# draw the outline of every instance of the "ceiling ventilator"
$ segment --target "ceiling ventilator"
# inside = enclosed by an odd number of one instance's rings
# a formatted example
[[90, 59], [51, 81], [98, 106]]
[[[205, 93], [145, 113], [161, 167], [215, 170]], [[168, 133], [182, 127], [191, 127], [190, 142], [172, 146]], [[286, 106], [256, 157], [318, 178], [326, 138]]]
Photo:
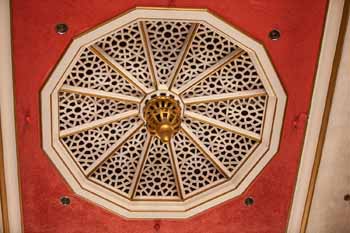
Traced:
[[74, 191], [85, 198], [123, 216], [133, 218], [186, 218], [232, 198], [242, 193], [277, 151], [285, 106], [286, 96], [272, 65], [262, 45], [207, 11], [198, 9], [165, 9], [137, 8], [75, 38], [50, 76], [41, 93], [43, 145], [45, 151]]

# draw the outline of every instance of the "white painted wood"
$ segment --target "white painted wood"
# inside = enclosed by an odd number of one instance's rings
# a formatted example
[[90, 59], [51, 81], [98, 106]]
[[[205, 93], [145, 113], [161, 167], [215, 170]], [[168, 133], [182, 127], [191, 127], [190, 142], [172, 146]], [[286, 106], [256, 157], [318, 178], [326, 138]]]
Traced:
[[287, 232], [290, 233], [299, 233], [300, 231], [304, 209], [311, 177], [321, 125], [323, 115], [327, 96], [327, 92], [332, 69], [333, 62], [339, 33], [339, 29], [342, 16], [344, 1], [342, 0], [329, 0], [328, 13], [327, 13], [321, 48], [316, 77], [309, 116], [301, 159], [297, 179], [290, 216]]
[[[43, 145], [44, 149], [68, 183], [77, 194], [125, 217], [140, 218], [186, 218], [234, 197], [242, 193], [273, 156], [278, 148], [286, 98], [284, 91], [263, 46], [256, 42], [205, 10], [153, 9], [137, 9], [97, 28], [93, 31], [84, 34], [74, 40], [59, 63], [42, 91], [42, 107]], [[66, 69], [74, 56], [81, 51], [81, 46], [91, 46], [100, 37], [135, 20], [141, 19], [158, 19], [163, 17], [167, 19], [187, 20], [191, 22], [200, 22], [225, 37], [230, 36], [238, 46], [249, 53], [264, 84], [268, 98], [264, 122], [264, 129], [260, 138], [260, 145], [252, 149], [252, 157], [246, 161], [232, 179], [223, 184], [216, 184], [204, 192], [197, 192], [195, 198], [190, 198], [180, 202], [165, 201], [161, 203], [153, 201], [132, 201], [96, 183], [86, 179], [85, 175], [77, 168], [77, 164], [67, 152], [65, 147], [59, 141], [58, 119], [52, 116], [58, 116], [58, 92], [63, 83], [68, 71]], [[113, 59], [104, 55], [94, 47], [90, 47], [99, 56], [107, 61], [120, 73], [126, 73], [126, 78], [146, 93], [150, 91], [129, 74], [113, 63]], [[164, 84], [161, 88], [165, 88]]]
[[87, 123], [74, 127], [70, 128], [66, 130], [62, 130], [60, 133], [60, 137], [65, 137], [76, 133], [103, 125], [123, 119], [134, 116], [138, 115], [138, 110], [132, 110], [125, 112], [108, 117], [97, 120]]
[[172, 165], [174, 167], [175, 179], [177, 180], [177, 184], [178, 190], [180, 194], [180, 198], [183, 199], [185, 195], [182, 181], [181, 176], [180, 170], [177, 158], [176, 158], [175, 154], [173, 141], [170, 141], [168, 144], [168, 149], [170, 157], [171, 157]]
[[0, 115], [2, 131], [3, 152], [4, 166], [4, 174], [7, 196], [7, 201], [6, 201], [8, 212], [8, 216], [10, 232], [18, 233], [22, 232], [21, 198], [20, 197], [19, 181], [17, 159], [17, 151], [16, 136], [14, 104], [13, 85], [12, 56], [11, 25], [10, 0], [0, 1], [0, 77]]
[[169, 80], [167, 84], [168, 89], [170, 89], [171, 86], [175, 80], [178, 73], [180, 69], [187, 54], [193, 39], [194, 35], [196, 32], [198, 28], [198, 24], [194, 23], [191, 27], [188, 34], [178, 58], [178, 59], [171, 74], [170, 75]]
[[160, 85], [159, 78], [157, 77], [157, 73], [155, 72], [156, 68], [152, 51], [148, 34], [146, 27], [145, 22], [139, 22], [138, 24], [140, 29], [142, 42], [145, 49], [146, 56], [148, 57], [147, 61], [150, 72], [151, 77], [157, 89]]
[[202, 73], [198, 75], [195, 79], [193, 79], [184, 85], [183, 86], [182, 88], [178, 90], [174, 89], [173, 91], [179, 95], [194, 85], [199, 82], [203, 79], [217, 70], [228, 62], [237, 57], [244, 52], [242, 49], [238, 48], [235, 51], [225, 57], [214, 65], [209, 68]]
[[232, 132], [237, 134], [251, 138], [255, 140], [260, 140], [260, 135], [257, 134], [253, 132], [234, 126], [217, 120], [210, 118], [204, 116], [197, 113], [196, 113], [189, 111], [186, 110], [184, 113], [185, 116], [210, 124], [215, 126]]
[[140, 103], [141, 99], [136, 97], [130, 96], [124, 96], [126, 95], [116, 93], [103, 91], [94, 89], [78, 87], [66, 85], [63, 85], [60, 90], [66, 92], [81, 94], [85, 95], [94, 96], [102, 98], [106, 98], [114, 100], [127, 102], [136, 103]]
[[116, 150], [131, 136], [142, 126], [143, 122], [139, 121], [141, 122], [136, 123], [134, 127], [133, 127], [126, 133], [112, 146], [103, 154], [87, 169], [86, 168], [85, 174], [88, 176], [94, 170], [104, 161]]
[[350, 193], [350, 151], [349, 147], [350, 143], [350, 137], [349, 133], [350, 127], [350, 107], [349, 103], [350, 97], [350, 52], [350, 17], [348, 17], [348, 23], [345, 37], [343, 50], [336, 80], [336, 84], [327, 129], [327, 131], [317, 178], [306, 233], [327, 233], [331, 232], [342, 233], [350, 232], [350, 202], [344, 200], [344, 196]]
[[120, 65], [111, 57], [104, 51], [100, 48], [98, 46], [92, 45], [91, 47], [91, 51], [92, 51], [103, 60], [107, 60], [110, 64], [118, 73], [126, 75], [126, 78], [133, 84], [138, 88], [144, 92], [145, 93], [149, 93], [153, 91], [151, 90], [146, 87], [139, 81], [128, 71], [123, 67]]
[[226, 178], [229, 178], [231, 174], [229, 170], [212, 154], [209, 150], [191, 131], [184, 123], [183, 125], [182, 123], [181, 128], [189, 137], [198, 147], [209, 160], [216, 166], [218, 170], [222, 172], [223, 176], [224, 174]]
[[130, 189], [130, 197], [134, 197], [136, 192], [137, 186], [139, 182], [140, 176], [141, 178], [141, 173], [143, 169], [147, 159], [146, 157], [147, 155], [152, 142], [153, 138], [154, 137], [149, 134], [147, 134], [147, 138], [145, 144], [144, 143], [144, 148], [142, 152], [141, 157], [138, 163], [137, 169], [136, 170], [135, 175], [133, 179], [132, 185]]
[[209, 102], [213, 102], [225, 100], [229, 100], [241, 98], [247, 98], [257, 96], [267, 95], [266, 94], [265, 90], [261, 89], [257, 89], [257, 90], [244, 91], [240, 91], [226, 94], [222, 94], [214, 95], [207, 96], [195, 97], [184, 99], [183, 100], [184, 104], [193, 104]]

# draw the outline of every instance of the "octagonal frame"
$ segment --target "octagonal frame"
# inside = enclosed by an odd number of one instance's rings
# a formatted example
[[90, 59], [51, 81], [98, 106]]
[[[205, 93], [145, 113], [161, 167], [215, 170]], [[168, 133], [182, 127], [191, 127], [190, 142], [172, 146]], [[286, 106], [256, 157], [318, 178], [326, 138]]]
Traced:
[[[270, 60], [263, 46], [226, 22], [204, 9], [151, 8], [136, 8], [75, 38], [59, 62], [43, 88], [41, 94], [42, 136], [44, 150], [75, 193], [105, 208], [128, 218], [187, 218], [225, 201], [242, 194], [248, 186], [277, 152], [279, 143], [286, 100], [286, 95]], [[248, 52], [256, 68], [268, 95], [268, 103], [265, 115], [271, 115], [272, 117], [265, 119], [261, 143], [250, 156], [233, 177], [222, 185], [217, 186], [182, 202], [166, 202], [138, 201], [134, 202], [117, 195], [113, 192], [87, 179], [59, 141], [59, 135], [52, 132], [58, 132], [58, 125], [51, 116], [58, 112], [58, 90], [64, 81], [63, 77], [65, 73], [69, 71], [68, 67], [75, 61], [85, 46], [95, 43], [98, 39], [116, 29], [124, 26], [133, 21], [142, 19], [172, 19], [197, 21], [215, 28], [226, 36], [232, 38], [238, 46]]]

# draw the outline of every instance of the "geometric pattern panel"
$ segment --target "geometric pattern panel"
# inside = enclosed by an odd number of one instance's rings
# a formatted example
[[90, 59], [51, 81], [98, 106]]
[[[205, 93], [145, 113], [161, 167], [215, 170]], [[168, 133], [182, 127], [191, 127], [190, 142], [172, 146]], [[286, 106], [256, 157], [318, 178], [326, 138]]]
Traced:
[[258, 143], [257, 141], [240, 135], [218, 127], [189, 118], [185, 118], [184, 120], [186, 124], [198, 138], [209, 150], [230, 172], [232, 176], [232, 174], [245, 160], [250, 153], [252, 149], [254, 149]]
[[125, 112], [129, 110], [135, 110], [138, 108], [136, 104], [129, 103], [125, 103], [109, 99], [83, 95], [74, 93], [60, 92], [59, 99], [60, 126], [60, 129], [63, 130], [84, 124], [97, 120], [121, 113]]
[[91, 89], [122, 94], [137, 97], [142, 97], [143, 95], [138, 89], [124, 78], [109, 65], [96, 55], [88, 48], [85, 48], [78, 60], [70, 72], [67, 76], [66, 80], [64, 81], [64, 85]]
[[217, 169], [193, 143], [180, 131], [175, 137], [176, 138], [174, 141], [175, 151], [178, 160], [180, 173], [185, 195], [188, 195], [195, 191], [200, 191], [198, 190], [208, 188], [211, 186], [218, 183], [220, 181], [224, 181], [225, 177]]
[[185, 22], [169, 21], [171, 22], [161, 21], [147, 21], [146, 24], [148, 32], [155, 63], [157, 76], [161, 84], [167, 84], [167, 83], [174, 68], [178, 59], [180, 53], [183, 48], [186, 39], [189, 34], [190, 29], [192, 24]]
[[224, 66], [220, 69], [211, 75], [209, 75], [204, 79], [183, 93], [183, 97], [187, 98], [203, 96], [232, 93], [240, 91], [246, 91], [253, 90], [264, 89], [263, 85], [254, 65], [248, 54], [244, 53]]
[[61, 138], [62, 142], [73, 156], [74, 158], [79, 164], [83, 170], [87, 169], [103, 154], [114, 144], [119, 140], [121, 136], [127, 132], [134, 125], [136, 121], [140, 121], [138, 117], [131, 117], [133, 118], [126, 119], [90, 129], [70, 135], [66, 137]]
[[68, 182], [78, 194], [108, 209], [127, 217], [140, 217], [163, 218], [168, 217], [185, 218], [242, 193], [258, 173], [277, 151], [285, 103], [284, 91], [262, 46], [206, 11], [150, 9], [136, 9], [75, 39], [41, 91], [43, 146], [48, 155]]
[[130, 188], [134, 180], [138, 165], [141, 161], [140, 162], [142, 151], [143, 151], [147, 136], [147, 132], [145, 128], [140, 128], [138, 132], [127, 141], [103, 163], [91, 174], [90, 179], [97, 181], [102, 184], [107, 186], [120, 192], [129, 197], [131, 190]]
[[233, 52], [237, 49], [237, 46], [228, 39], [225, 38], [216, 32], [207, 27], [203, 25], [199, 25], [187, 55], [184, 60], [174, 85], [175, 88], [180, 88], [201, 73], [206, 70], [229, 54]]
[[142, 43], [140, 28], [138, 23], [133, 23], [128, 26], [113, 33], [107, 36], [96, 44], [102, 49], [112, 58], [117, 62], [126, 70], [129, 72], [143, 84], [148, 88], [152, 88], [152, 84], [150, 76], [150, 70], [148, 66], [147, 58], [145, 52], [143, 48], [143, 41]]
[[196, 113], [202, 114], [207, 117], [232, 125], [239, 127], [243, 129], [251, 131], [255, 133], [260, 134], [262, 129], [266, 100], [266, 96], [257, 96], [259, 97], [254, 97], [214, 102], [196, 104], [188, 105], [187, 109]]
[[154, 137], [152, 142], [150, 146], [149, 152], [144, 166], [143, 167], [142, 175], [139, 180], [135, 195], [136, 199], [144, 197], [159, 197], [157, 198], [178, 197], [179, 195], [177, 189], [176, 181], [175, 177], [173, 173], [173, 167], [168, 150], [167, 145], [161, 142], [158, 138]]

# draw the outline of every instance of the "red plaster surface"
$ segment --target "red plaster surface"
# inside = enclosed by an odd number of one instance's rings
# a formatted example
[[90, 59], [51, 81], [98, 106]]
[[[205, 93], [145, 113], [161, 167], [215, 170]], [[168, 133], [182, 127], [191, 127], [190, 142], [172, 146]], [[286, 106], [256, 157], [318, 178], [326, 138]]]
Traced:
[[[24, 226], [25, 233], [101, 233], [150, 233], [154, 232], [169, 233], [227, 233], [231, 232], [250, 233], [278, 233], [285, 232], [302, 146], [306, 119], [305, 115], [308, 111], [326, 7], [326, 0], [271, 0], [267, 1], [255, 0], [244, 1], [240, 0], [162, 1], [146, 0], [142, 1], [92, 0], [62, 0], [58, 1], [48, 0], [12, 0], [13, 14], [13, 46], [17, 127]], [[167, 6], [208, 8], [261, 42], [266, 46], [288, 96], [287, 107], [279, 152], [250, 186], [242, 196], [226, 202], [203, 213], [186, 220], [128, 220], [113, 214], [79, 197], [73, 193], [43, 151], [41, 147], [40, 105], [39, 98], [40, 90], [73, 37], [135, 6]], [[58, 22], [66, 22], [69, 26], [69, 32], [65, 35], [56, 35], [54, 28]], [[273, 28], [278, 28], [281, 32], [281, 39], [277, 41], [270, 41], [266, 34]], [[58, 199], [64, 195], [71, 197], [71, 206], [61, 206]], [[244, 199], [247, 195], [255, 198], [255, 204], [249, 208], [244, 205]]]

